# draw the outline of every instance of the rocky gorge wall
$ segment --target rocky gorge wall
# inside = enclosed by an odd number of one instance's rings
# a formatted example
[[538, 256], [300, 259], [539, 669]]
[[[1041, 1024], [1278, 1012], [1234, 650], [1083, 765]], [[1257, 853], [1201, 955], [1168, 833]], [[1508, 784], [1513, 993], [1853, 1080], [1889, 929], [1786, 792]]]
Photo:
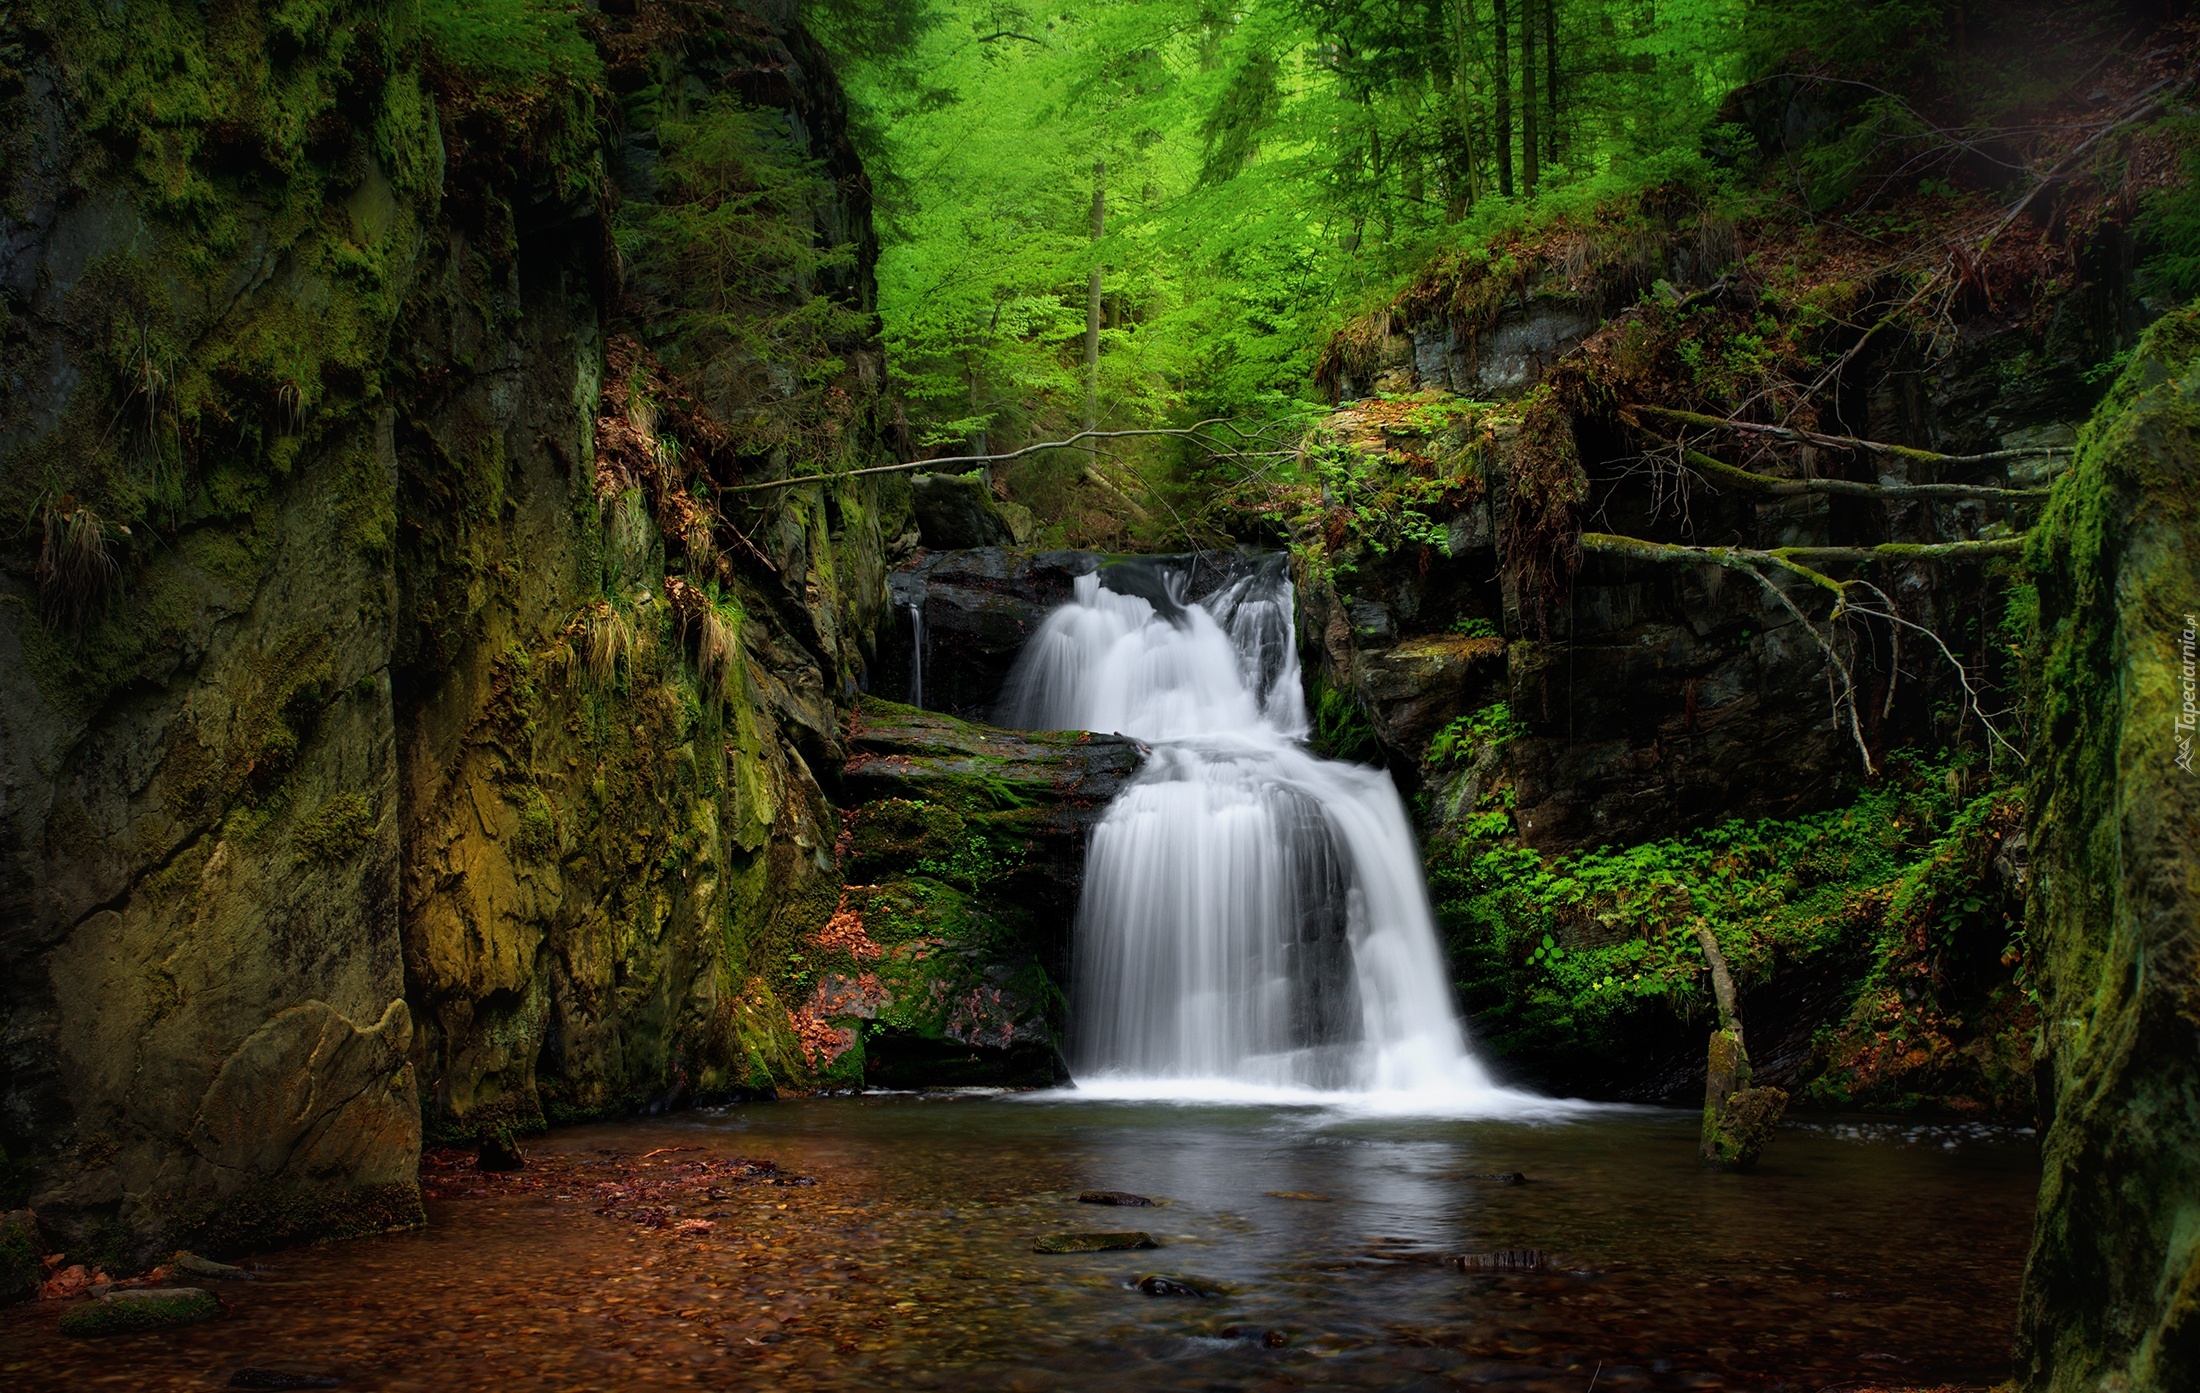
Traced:
[[[0, 493], [16, 519], [0, 570], [0, 970], [5, 979], [4, 1189], [74, 1253], [121, 1270], [182, 1243], [217, 1253], [416, 1223], [421, 1141], [888, 1072], [1053, 1076], [1045, 943], [990, 881], [1019, 865], [1040, 901], [1073, 893], [1079, 823], [1019, 812], [1100, 767], [1083, 751], [1035, 746], [1018, 774], [925, 761], [955, 723], [883, 750], [848, 725], [887, 606], [887, 557], [915, 540], [908, 483], [893, 477], [730, 494], [739, 485], [879, 459], [868, 193], [829, 65], [786, 5], [616, 5], [524, 44], [482, 40], [493, 11], [397, 5], [100, 8], [64, 2], [31, 9], [6, 72], [5, 403], [0, 405]], [[760, 265], [773, 294], [683, 309], [686, 199], [707, 178], [750, 180], [777, 222], [744, 230], [793, 260]], [[810, 357], [787, 369], [759, 356], [749, 326], [797, 311], [826, 326]]]
[[2043, 1052], [2048, 1067], [2042, 1189], [2020, 1320], [2018, 1370], [2029, 1389], [2182, 1389], [2200, 1380], [2200, 1147], [2194, 1135], [2200, 1079], [2200, 962], [2195, 959], [2195, 841], [2200, 824], [2191, 760], [2200, 654], [2200, 475], [2200, 314], [2188, 308], [2154, 326], [2082, 437], [2076, 464], [2032, 544], [2030, 559], [2041, 584], [2041, 649], [2034, 715], [2047, 745], [2031, 777], [2034, 854], [2028, 926], [2043, 999]]

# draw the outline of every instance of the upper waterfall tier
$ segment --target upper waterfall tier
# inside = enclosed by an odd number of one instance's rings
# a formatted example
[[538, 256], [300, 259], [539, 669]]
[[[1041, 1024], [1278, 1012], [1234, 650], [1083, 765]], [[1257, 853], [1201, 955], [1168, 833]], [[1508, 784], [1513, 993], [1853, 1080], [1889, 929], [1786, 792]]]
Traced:
[[1050, 615], [1018, 660], [1004, 704], [1004, 724], [1116, 732], [1154, 743], [1154, 757], [1109, 808], [1091, 840], [1079, 913], [1070, 1032], [1072, 1069], [1082, 1090], [1141, 1096], [1351, 1098], [1405, 1108], [1460, 1112], [1504, 1112], [1542, 1102], [1495, 1086], [1469, 1048], [1451, 1001], [1413, 838], [1396, 788], [1383, 770], [1317, 758], [1304, 747], [1307, 719], [1293, 629], [1293, 592], [1283, 556], [1269, 556], [1236, 575], [1208, 575], [1201, 595], [1196, 562], [1161, 559], [1121, 564], [1078, 579], [1073, 600]]

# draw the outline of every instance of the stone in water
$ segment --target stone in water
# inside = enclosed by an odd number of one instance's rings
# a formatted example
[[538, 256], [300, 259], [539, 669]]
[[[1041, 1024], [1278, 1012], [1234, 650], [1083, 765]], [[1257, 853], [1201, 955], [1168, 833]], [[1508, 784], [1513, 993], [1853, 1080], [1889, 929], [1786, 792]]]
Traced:
[[1047, 1254], [1063, 1254], [1148, 1249], [1160, 1246], [1149, 1234], [1139, 1231], [1125, 1232], [1091, 1232], [1048, 1235], [1038, 1238], [1032, 1247], [1035, 1252]]

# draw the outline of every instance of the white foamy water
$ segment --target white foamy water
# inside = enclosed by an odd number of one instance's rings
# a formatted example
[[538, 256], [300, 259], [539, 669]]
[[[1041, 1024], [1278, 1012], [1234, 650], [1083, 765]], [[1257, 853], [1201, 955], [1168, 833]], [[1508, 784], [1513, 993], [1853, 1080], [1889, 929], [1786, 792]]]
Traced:
[[1097, 1097], [1346, 1104], [1383, 1110], [1480, 1115], [1550, 1109], [1551, 1101], [1497, 1086], [1471, 1051], [1452, 1005], [1415, 844], [1400, 798], [1386, 771], [1317, 758], [1304, 747], [1308, 724], [1292, 627], [1294, 595], [1279, 555], [1197, 603], [1185, 603], [1189, 563], [1141, 562], [1077, 579], [1073, 601], [1051, 614], [1017, 660], [1002, 718], [1014, 727], [1123, 733], [1153, 744], [1152, 756], [1106, 812], [1090, 843], [1076, 934], [1069, 1058], [1079, 1093]]

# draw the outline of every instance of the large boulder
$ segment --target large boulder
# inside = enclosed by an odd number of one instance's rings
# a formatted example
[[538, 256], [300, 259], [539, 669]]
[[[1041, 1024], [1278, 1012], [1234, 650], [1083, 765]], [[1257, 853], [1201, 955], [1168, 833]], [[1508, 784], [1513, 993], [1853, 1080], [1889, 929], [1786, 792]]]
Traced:
[[1001, 731], [874, 699], [861, 702], [849, 725], [850, 755], [840, 777], [850, 807], [839, 849], [848, 884], [833, 918], [802, 945], [803, 971], [786, 984], [803, 1048], [826, 1079], [880, 1086], [1050, 1083], [1061, 1077], [1057, 1032], [1087, 834], [1142, 757], [1138, 744], [1123, 737]]
[[2082, 437], [2074, 469], [2059, 483], [2030, 553], [2040, 600], [2039, 677], [2031, 722], [2043, 741], [2031, 783], [2032, 890], [2026, 916], [2049, 1080], [2041, 1191], [2020, 1316], [2018, 1366], [2021, 1384], [2037, 1393], [2146, 1392], [2200, 1388], [2200, 811], [2194, 741], [2200, 713], [2200, 537], [2200, 306], [2156, 324]]
[[1030, 510], [997, 503], [982, 476], [918, 473], [912, 477], [913, 505], [923, 545], [937, 549], [963, 549], [1027, 544], [1031, 539], [1032, 524]]

